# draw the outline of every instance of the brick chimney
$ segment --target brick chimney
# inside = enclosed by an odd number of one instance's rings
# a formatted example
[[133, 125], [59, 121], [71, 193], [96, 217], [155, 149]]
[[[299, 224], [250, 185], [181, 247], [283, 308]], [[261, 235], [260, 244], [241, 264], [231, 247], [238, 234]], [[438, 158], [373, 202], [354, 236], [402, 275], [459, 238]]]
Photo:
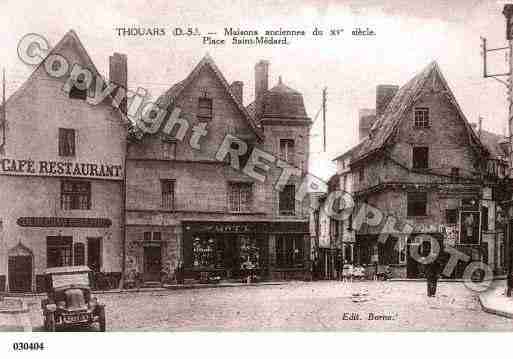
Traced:
[[237, 98], [240, 103], [243, 104], [243, 82], [241, 81], [234, 81], [230, 86], [231, 91], [233, 95]]
[[261, 117], [263, 110], [263, 104], [264, 96], [268, 88], [268, 82], [269, 62], [265, 60], [260, 60], [255, 66], [255, 104], [257, 117]]
[[359, 141], [361, 141], [370, 134], [370, 130], [376, 119], [376, 113], [375, 109], [360, 109], [359, 112]]
[[377, 86], [376, 91], [376, 117], [380, 117], [384, 113], [386, 108], [395, 95], [399, 89], [399, 86], [395, 85], [387, 85], [383, 84]]
[[[127, 90], [127, 57], [125, 54], [115, 53], [109, 57], [109, 79], [110, 81]], [[125, 96], [120, 106], [121, 111], [126, 114], [127, 110], [127, 101]], [[115, 92], [111, 95], [115, 96]]]

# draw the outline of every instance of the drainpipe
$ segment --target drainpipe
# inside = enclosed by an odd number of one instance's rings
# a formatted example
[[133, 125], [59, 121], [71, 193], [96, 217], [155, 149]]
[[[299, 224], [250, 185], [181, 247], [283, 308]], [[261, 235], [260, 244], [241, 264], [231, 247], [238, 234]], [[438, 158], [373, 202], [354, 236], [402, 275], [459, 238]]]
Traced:
[[121, 204], [121, 218], [120, 222], [121, 228], [122, 252], [122, 268], [121, 279], [119, 285], [120, 289], [124, 288], [125, 277], [126, 275], [126, 192], [127, 170], [128, 141], [127, 138], [129, 134], [125, 134], [125, 148], [123, 162], [124, 169], [123, 172], [123, 178], [121, 188], [122, 201]]

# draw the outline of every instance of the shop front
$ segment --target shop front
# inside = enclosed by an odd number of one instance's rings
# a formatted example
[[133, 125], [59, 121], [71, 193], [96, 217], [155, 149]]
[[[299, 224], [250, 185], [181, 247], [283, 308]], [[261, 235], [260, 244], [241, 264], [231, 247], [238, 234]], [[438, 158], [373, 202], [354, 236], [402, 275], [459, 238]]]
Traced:
[[305, 237], [308, 237], [308, 223], [284, 222], [183, 222], [183, 255], [184, 277], [200, 279], [204, 273], [213, 274], [225, 279], [237, 280], [253, 275], [263, 279], [268, 277], [287, 279], [288, 276], [283, 274], [285, 272], [294, 274], [299, 272], [303, 275], [306, 268], [306, 260], [309, 252], [305, 246]]
[[5, 262], [6, 266], [5, 273], [7, 274], [3, 289], [10, 292], [41, 292], [45, 290], [45, 285], [43, 272], [46, 268], [78, 265], [88, 265], [92, 270], [97, 285], [100, 278], [115, 287], [121, 278], [118, 247], [120, 240], [119, 227], [113, 227], [113, 222], [110, 218], [58, 217], [18, 217], [16, 221], [8, 221], [10, 225], [4, 227], [7, 239], [14, 239], [5, 242], [3, 246], [6, 254]]
[[185, 276], [189, 277], [200, 278], [202, 272], [214, 273], [223, 278], [236, 279], [244, 277], [250, 274], [265, 276], [267, 268], [268, 246], [268, 240], [261, 223], [233, 223], [211, 222], [186, 222], [183, 224], [184, 230], [183, 253]]

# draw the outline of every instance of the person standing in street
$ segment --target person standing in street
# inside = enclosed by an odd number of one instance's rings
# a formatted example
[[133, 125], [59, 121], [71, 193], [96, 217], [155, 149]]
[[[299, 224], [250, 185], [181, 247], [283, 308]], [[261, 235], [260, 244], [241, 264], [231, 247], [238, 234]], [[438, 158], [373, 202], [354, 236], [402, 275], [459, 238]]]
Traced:
[[425, 272], [427, 283], [427, 296], [430, 297], [435, 297], [437, 288], [437, 284], [440, 274], [440, 264], [438, 258], [433, 261], [434, 262], [428, 263], [426, 264], [426, 268]]

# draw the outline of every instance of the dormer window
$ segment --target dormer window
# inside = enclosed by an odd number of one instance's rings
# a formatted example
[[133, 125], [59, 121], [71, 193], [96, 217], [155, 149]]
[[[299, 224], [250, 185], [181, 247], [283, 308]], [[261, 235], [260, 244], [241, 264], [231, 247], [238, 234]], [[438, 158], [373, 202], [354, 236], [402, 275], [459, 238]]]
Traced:
[[71, 99], [75, 99], [86, 100], [87, 96], [87, 90], [82, 90], [78, 88], [75, 86], [73, 86], [70, 91], [69, 94], [69, 98]]
[[[70, 90], [69, 94], [69, 98], [74, 99], [86, 100], [87, 96], [88, 89], [81, 89], [74, 85], [73, 86]], [[85, 79], [85, 75], [81, 74], [77, 77], [77, 78], [76, 82], [81, 85], [84, 83]]]
[[428, 128], [429, 126], [429, 109], [425, 107], [418, 107], [414, 109], [414, 127], [417, 128]]
[[213, 116], [213, 102], [211, 98], [206, 97], [202, 97], [198, 99], [198, 111], [197, 116], [199, 121], [211, 120]]
[[282, 160], [289, 163], [293, 164], [294, 162], [294, 140], [292, 139], [280, 139], [280, 155]]

